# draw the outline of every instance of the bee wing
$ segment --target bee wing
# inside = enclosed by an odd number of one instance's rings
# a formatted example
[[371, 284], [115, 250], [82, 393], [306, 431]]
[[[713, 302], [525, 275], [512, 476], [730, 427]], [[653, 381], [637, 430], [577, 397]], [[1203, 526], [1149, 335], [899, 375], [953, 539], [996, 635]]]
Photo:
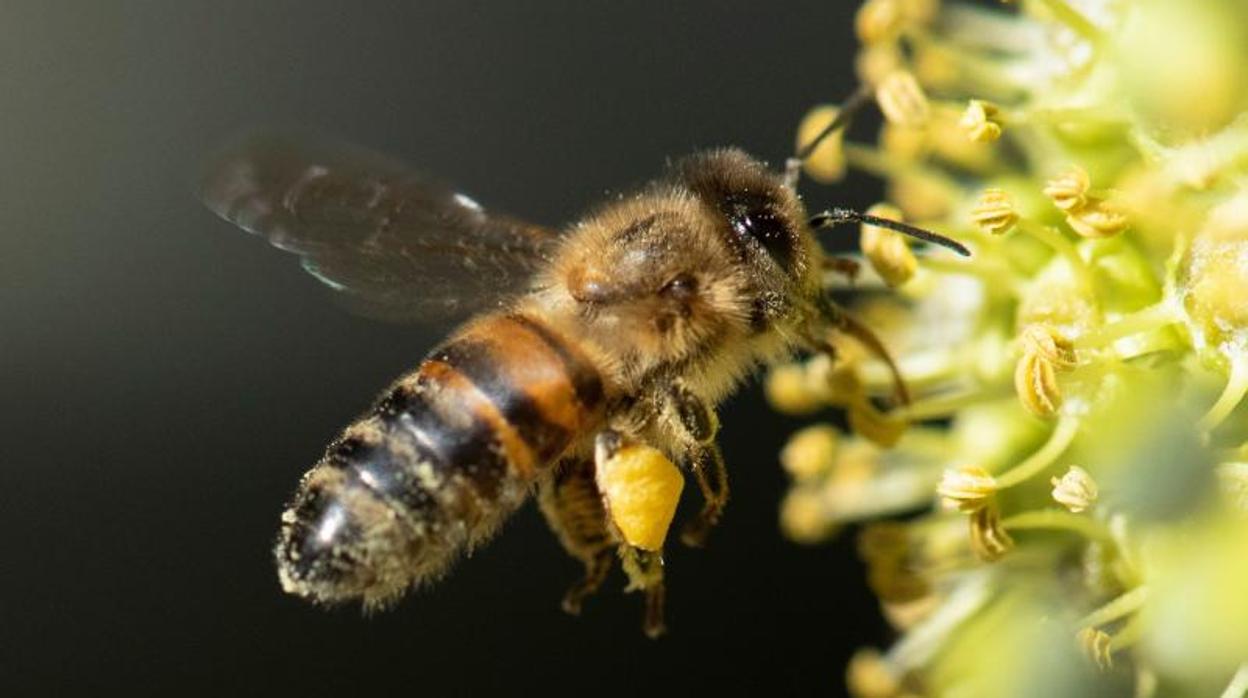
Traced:
[[361, 148], [269, 134], [255, 134], [222, 153], [209, 168], [200, 188], [201, 198], [215, 213], [249, 232], [265, 237], [273, 246], [299, 255], [304, 269], [333, 289], [337, 297], [350, 309], [361, 314], [391, 320], [437, 321], [465, 316], [475, 310], [499, 304], [526, 289], [534, 272], [549, 259], [559, 235], [555, 230], [488, 213], [467, 196], [396, 161]]

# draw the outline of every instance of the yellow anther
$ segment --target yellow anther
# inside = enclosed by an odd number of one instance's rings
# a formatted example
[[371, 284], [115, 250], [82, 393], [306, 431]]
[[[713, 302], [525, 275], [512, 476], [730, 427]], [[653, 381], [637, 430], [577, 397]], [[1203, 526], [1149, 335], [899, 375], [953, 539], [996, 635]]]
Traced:
[[905, 126], [923, 126], [929, 121], [931, 113], [930, 105], [926, 95], [913, 74], [904, 70], [896, 70], [883, 77], [876, 89], [876, 99], [883, 114], [890, 122]]
[[1110, 645], [1112, 639], [1108, 633], [1095, 628], [1085, 628], [1078, 633], [1078, 641], [1086, 656], [1096, 664], [1101, 670], [1106, 670], [1112, 667], [1112, 659]]
[[1014, 547], [1014, 541], [1001, 525], [1000, 515], [995, 505], [989, 504], [973, 512], [970, 517], [969, 526], [971, 549], [978, 558], [986, 562], [992, 562], [1001, 558]]
[[959, 125], [972, 141], [984, 143], [994, 142], [999, 139], [1002, 134], [1002, 128], [999, 109], [996, 105], [980, 100], [971, 100], [959, 121]]
[[1094, 198], [1088, 198], [1085, 204], [1081, 207], [1068, 213], [1066, 221], [1075, 232], [1084, 237], [1097, 239], [1115, 236], [1128, 228], [1129, 222], [1127, 215], [1115, 205], [1107, 201]]
[[1024, 407], [1035, 416], [1046, 418], [1056, 415], [1062, 404], [1062, 395], [1057, 379], [1057, 372], [1053, 363], [1034, 353], [1027, 353], [1022, 356], [1017, 364], [1014, 376], [1015, 389]]
[[827, 425], [817, 425], [800, 430], [791, 437], [781, 452], [780, 461], [787, 472], [796, 480], [801, 481], [813, 479], [828, 472], [832, 466], [836, 456], [839, 440], [839, 435], [835, 428]]
[[[845, 157], [843, 151], [843, 129], [826, 136], [802, 164], [804, 170], [813, 179], [822, 183], [832, 183], [838, 181], [844, 176], [846, 169]], [[821, 105], [810, 110], [802, 120], [797, 128], [796, 150], [800, 151], [807, 144], [811, 142], [829, 125], [835, 120], [839, 113], [837, 106]]]
[[819, 491], [808, 488], [798, 488], [789, 492], [781, 503], [780, 522], [782, 529], [789, 538], [796, 542], [804, 544], [813, 544], [825, 541], [836, 527], [835, 520], [827, 514]]
[[1096, 483], [1086, 471], [1078, 466], [1071, 466], [1064, 476], [1051, 478], [1053, 499], [1074, 513], [1080, 513], [1091, 507], [1095, 502], [1098, 496], [1098, 488]]
[[901, 684], [899, 679], [885, 662], [877, 650], [870, 648], [857, 650], [851, 659], [846, 670], [846, 681], [849, 694], [855, 698], [895, 698], [901, 694]]
[[1072, 342], [1052, 326], [1040, 323], [1034, 323], [1025, 327], [1020, 334], [1020, 343], [1024, 354], [1034, 354], [1058, 368], [1065, 369], [1074, 367], [1076, 363], [1076, 356]]
[[825, 390], [811, 384], [805, 367], [799, 363], [790, 363], [773, 366], [769, 371], [764, 384], [765, 394], [770, 404], [779, 411], [788, 414], [798, 415], [809, 414], [825, 406]]
[[884, 448], [889, 448], [895, 445], [907, 429], [908, 425], [906, 421], [889, 416], [876, 409], [866, 400], [859, 400], [849, 406], [848, 413], [848, 423], [853, 431], [875, 444]]
[[919, 24], [925, 24], [933, 20], [940, 10], [940, 0], [899, 0], [899, 5], [904, 19], [908, 22]]
[[1019, 217], [1012, 199], [1005, 191], [997, 188], [990, 188], [983, 191], [971, 211], [972, 222], [984, 232], [994, 235], [1001, 235], [1011, 230], [1017, 224]]
[[1074, 166], [1049, 180], [1043, 190], [1044, 194], [1049, 197], [1058, 208], [1068, 212], [1079, 209], [1086, 205], [1090, 181], [1088, 174], [1082, 168]]
[[876, 85], [883, 81], [886, 76], [904, 67], [905, 63], [905, 58], [895, 42], [865, 45], [856, 55], [854, 65], [856, 75], [863, 84]]
[[[863, 223], [860, 235], [860, 247], [864, 255], [888, 286], [899, 286], [912, 278], [918, 267], [917, 259], [902, 235], [891, 230]], [[903, 216], [900, 210], [888, 204], [878, 204], [867, 210], [868, 214], [882, 218], [902, 222]]]
[[862, 43], [867, 45], [892, 41], [896, 38], [901, 29], [903, 21], [903, 12], [899, 0], [868, 0], [859, 9], [855, 18], [855, 28], [857, 36]]
[[955, 508], [964, 512], [974, 512], [986, 507], [998, 488], [996, 479], [980, 467], [971, 465], [945, 471], [937, 488], [937, 493], [948, 508]]

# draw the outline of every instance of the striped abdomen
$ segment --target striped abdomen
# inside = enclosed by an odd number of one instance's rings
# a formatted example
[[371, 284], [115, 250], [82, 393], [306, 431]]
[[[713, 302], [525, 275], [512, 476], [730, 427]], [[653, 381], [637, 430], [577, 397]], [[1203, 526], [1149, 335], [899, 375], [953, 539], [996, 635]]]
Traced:
[[603, 415], [604, 399], [599, 373], [577, 348], [535, 318], [503, 314], [488, 316], [467, 326], [429, 356], [416, 371], [398, 380], [365, 417], [347, 428], [303, 482], [291, 508], [285, 513], [277, 553], [282, 582], [288, 591], [327, 602], [361, 597], [367, 603], [384, 602], [423, 578], [441, 571], [458, 551], [482, 539], [525, 498], [534, 479], [574, 443], [596, 428]]

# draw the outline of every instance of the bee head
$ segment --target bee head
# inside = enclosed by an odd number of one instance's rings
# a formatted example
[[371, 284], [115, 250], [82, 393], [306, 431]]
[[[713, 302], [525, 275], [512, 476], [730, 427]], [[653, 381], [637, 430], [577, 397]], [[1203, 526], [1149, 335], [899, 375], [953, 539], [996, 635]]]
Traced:
[[761, 335], [804, 304], [803, 300], [818, 289], [811, 268], [818, 268], [818, 250], [797, 197], [781, 178], [739, 150], [720, 150], [694, 156], [678, 163], [669, 176], [639, 194], [613, 203], [580, 224], [568, 238], [546, 286], [560, 289], [573, 303], [574, 310], [613, 345], [637, 357], [637, 365], [679, 361], [714, 343]]
[[794, 190], [783, 182], [780, 176], [739, 149], [720, 149], [693, 155], [678, 162], [674, 169], [675, 180], [694, 194], [717, 224], [720, 238], [753, 274], [775, 278], [774, 283], [804, 282], [818, 248], [806, 223], [806, 213]]

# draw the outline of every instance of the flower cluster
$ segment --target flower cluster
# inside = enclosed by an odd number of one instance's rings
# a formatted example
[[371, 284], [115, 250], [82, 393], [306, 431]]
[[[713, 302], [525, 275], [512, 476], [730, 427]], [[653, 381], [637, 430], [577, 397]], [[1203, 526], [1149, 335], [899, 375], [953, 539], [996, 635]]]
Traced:
[[[896, 401], [888, 365], [848, 335], [828, 337], [837, 354], [777, 366], [767, 379], [773, 406], [796, 415], [845, 408], [849, 429], [819, 423], [794, 435], [781, 458], [794, 483], [782, 507], [781, 525], [797, 541], [814, 543], [860, 522], [860, 550], [871, 586], [899, 637], [887, 651], [863, 649], [846, 670], [854, 696], [983, 695], [1243, 695], [1248, 686], [1248, 405], [1248, 236], [1248, 7], [1240, 0], [1028, 0], [996, 8], [925, 0], [866, 0], [857, 17], [859, 79], [871, 88], [885, 120], [875, 144], [828, 140], [806, 162], [811, 178], [831, 183], [855, 168], [886, 179], [888, 200], [872, 211], [951, 236], [973, 249], [968, 261], [935, 249], [916, 249], [892, 232], [864, 226], [860, 242], [865, 272], [851, 283], [858, 315], [883, 337], [909, 387], [910, 401]], [[836, 116], [835, 106], [814, 109], [798, 131], [800, 145]]]

